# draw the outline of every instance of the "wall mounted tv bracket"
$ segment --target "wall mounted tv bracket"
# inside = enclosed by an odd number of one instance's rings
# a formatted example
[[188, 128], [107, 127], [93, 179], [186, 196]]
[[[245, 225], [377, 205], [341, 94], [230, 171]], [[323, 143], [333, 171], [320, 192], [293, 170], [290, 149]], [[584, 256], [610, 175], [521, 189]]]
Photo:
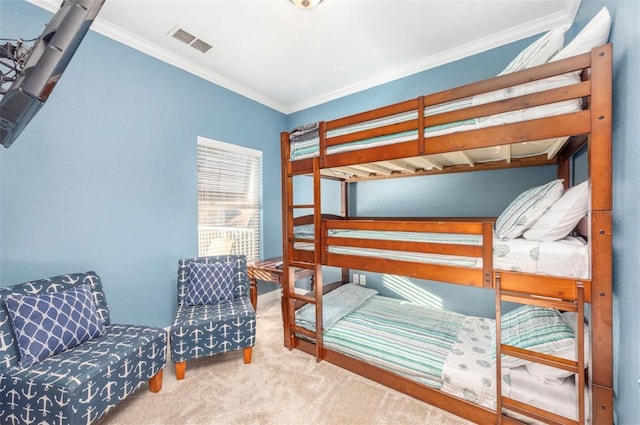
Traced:
[[23, 70], [26, 61], [33, 47], [34, 46], [26, 46], [24, 43], [33, 42], [37, 39], [28, 40], [26, 41], [22, 39], [13, 39], [9, 40], [5, 39], [0, 39], [0, 41], [8, 41], [4, 44], [0, 45], [0, 95], [3, 95], [7, 91], [9, 86], [14, 82]]

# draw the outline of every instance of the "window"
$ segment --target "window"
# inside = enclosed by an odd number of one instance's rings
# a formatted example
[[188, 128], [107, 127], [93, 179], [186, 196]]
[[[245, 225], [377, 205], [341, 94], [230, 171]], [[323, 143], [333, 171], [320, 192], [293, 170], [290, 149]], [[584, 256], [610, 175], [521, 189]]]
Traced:
[[197, 159], [198, 197], [198, 240], [200, 256], [234, 254], [245, 254], [248, 261], [261, 259], [262, 209], [262, 152], [221, 142], [199, 137]]

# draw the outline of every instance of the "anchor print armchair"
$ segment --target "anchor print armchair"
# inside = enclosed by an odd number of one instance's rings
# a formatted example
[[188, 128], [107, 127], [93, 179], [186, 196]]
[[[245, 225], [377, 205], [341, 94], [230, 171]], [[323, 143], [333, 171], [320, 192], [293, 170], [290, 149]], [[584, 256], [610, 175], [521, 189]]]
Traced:
[[186, 369], [186, 361], [236, 350], [243, 350], [244, 364], [251, 363], [252, 348], [255, 342], [256, 315], [249, 298], [249, 287], [245, 255], [221, 255], [214, 256], [180, 259], [178, 268], [177, 287], [178, 308], [170, 332], [171, 359], [175, 364], [176, 376], [179, 380], [184, 378]]

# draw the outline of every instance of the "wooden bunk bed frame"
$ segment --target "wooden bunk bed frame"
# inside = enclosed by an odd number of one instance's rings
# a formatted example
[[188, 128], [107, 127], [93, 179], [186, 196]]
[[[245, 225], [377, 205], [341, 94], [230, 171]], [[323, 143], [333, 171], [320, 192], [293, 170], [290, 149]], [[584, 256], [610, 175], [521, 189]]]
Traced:
[[[612, 325], [612, 190], [611, 175], [612, 45], [607, 43], [588, 53], [331, 121], [319, 123], [319, 156], [291, 161], [290, 133], [282, 132], [283, 281], [284, 345], [291, 349], [297, 348], [361, 375], [478, 423], [521, 423], [501, 413], [503, 407], [548, 423], [584, 423], [584, 386], [589, 385], [591, 397], [591, 424], [613, 424]], [[584, 303], [591, 303], [591, 361], [585, 377], [583, 346], [583, 320], [578, 320], [578, 362], [568, 362], [497, 343], [496, 369], [499, 376], [501, 353], [572, 371], [577, 375], [579, 409], [577, 421], [568, 420], [502, 396], [498, 378], [497, 411], [476, 405], [323, 347], [322, 338], [322, 294], [347, 281], [349, 269], [401, 275], [417, 278], [493, 289], [496, 293], [496, 335], [500, 342], [500, 305], [505, 300], [575, 311], [584, 318]], [[588, 150], [588, 163], [591, 192], [589, 212], [590, 279], [582, 279], [537, 275], [493, 269], [492, 218], [444, 218], [410, 219], [349, 217], [347, 183], [373, 179], [556, 164], [558, 177], [570, 182], [572, 157], [585, 146]], [[483, 268], [447, 266], [369, 257], [331, 253], [327, 246], [344, 243], [326, 232], [334, 228], [475, 234], [482, 237], [482, 247], [464, 247], [459, 245], [361, 239], [352, 239], [352, 246], [363, 248], [383, 247], [391, 250], [465, 255], [483, 259]], [[520, 159], [513, 158], [496, 162], [439, 167], [429, 166], [428, 155], [486, 147], [507, 145], [562, 136], [572, 136], [552, 159], [544, 155]], [[533, 120], [425, 138], [423, 128], [570, 99], [583, 99], [582, 110]], [[580, 72], [580, 83], [541, 92], [425, 117], [423, 108], [571, 72]], [[340, 144], [407, 130], [418, 130], [415, 140], [327, 155], [327, 149]], [[326, 136], [329, 130], [415, 110], [418, 118], [331, 138]], [[323, 215], [320, 207], [322, 178], [342, 181], [342, 211], [340, 216]], [[293, 204], [293, 178], [309, 174], [313, 179], [313, 204]], [[316, 305], [316, 333], [295, 325], [295, 310], [307, 302]], [[315, 270], [314, 289], [305, 295], [295, 292], [294, 267]], [[301, 240], [294, 236], [294, 225], [314, 224], [313, 250], [296, 249], [295, 244]], [[342, 281], [323, 285], [322, 269], [324, 265], [342, 268]], [[423, 158], [424, 168], [406, 166], [405, 158]], [[300, 216], [302, 210], [313, 210], [312, 215]], [[398, 166], [390, 173], [388, 163]]]

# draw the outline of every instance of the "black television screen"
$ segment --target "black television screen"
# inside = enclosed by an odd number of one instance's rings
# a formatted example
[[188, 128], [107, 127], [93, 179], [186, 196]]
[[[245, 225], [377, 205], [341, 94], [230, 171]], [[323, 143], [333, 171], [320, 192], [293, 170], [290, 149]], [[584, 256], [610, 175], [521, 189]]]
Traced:
[[28, 54], [20, 71], [0, 100], [0, 144], [7, 148], [11, 145], [42, 106], [50, 95], [76, 50], [102, 6], [105, 0], [64, 0], [59, 9], [46, 26]]

